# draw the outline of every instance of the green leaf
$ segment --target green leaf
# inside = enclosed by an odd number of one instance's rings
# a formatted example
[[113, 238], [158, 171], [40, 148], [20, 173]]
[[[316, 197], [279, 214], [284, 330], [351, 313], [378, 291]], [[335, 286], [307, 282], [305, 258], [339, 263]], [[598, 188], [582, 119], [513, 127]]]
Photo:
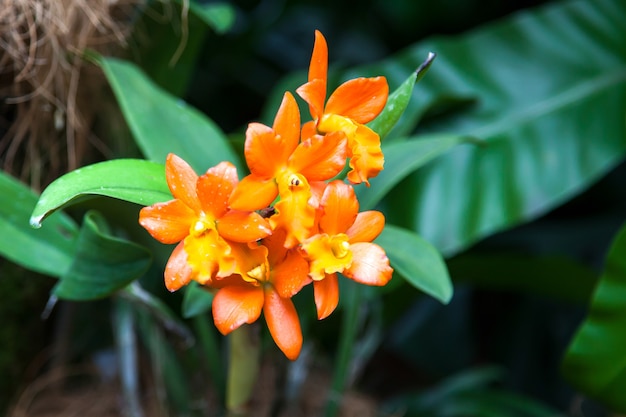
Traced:
[[24, 184], [4, 173], [0, 172], [0, 194], [2, 200], [0, 206], [0, 255], [28, 269], [56, 277], [61, 276], [70, 266], [75, 248], [78, 228], [72, 220], [61, 212], [51, 216], [45, 228], [35, 230], [29, 226], [29, 217], [37, 202], [38, 196]]
[[222, 161], [231, 161], [243, 173], [241, 163], [231, 147], [226, 137], [216, 124], [203, 114], [180, 99], [166, 92], [156, 85], [138, 68], [132, 63], [110, 57], [103, 57], [98, 60], [114, 92], [137, 143], [146, 157], [153, 161], [163, 163], [169, 153], [174, 153], [184, 159], [198, 172], [203, 172]]
[[626, 225], [621, 228], [613, 242], [606, 259], [606, 265], [592, 298], [588, 316], [576, 333], [565, 355], [562, 368], [564, 375], [568, 381], [590, 396], [605, 403], [616, 411], [626, 412], [626, 356], [623, 351], [626, 344], [626, 310], [625, 306], [626, 294]]
[[[578, 1], [551, 3], [544, 7], [529, 10], [455, 38], [434, 38], [411, 47], [397, 56], [366, 68], [355, 68], [341, 74], [341, 79], [374, 74], [386, 75], [391, 85], [398, 84], [421, 62], [428, 51], [435, 51], [438, 57], [428, 74], [416, 87], [405, 113], [393, 132], [443, 133], [477, 137], [485, 140], [486, 147], [457, 147], [410, 176], [393, 189], [386, 201], [386, 214], [389, 221], [415, 231], [449, 256], [491, 234], [538, 217], [579, 193], [618, 164], [626, 153], [626, 126], [624, 119], [626, 104], [626, 58], [622, 40], [626, 38], [626, 2], [619, 0], [599, 0], [594, 2]], [[451, 97], [475, 97], [475, 105], [451, 109], [433, 108]]]
[[79, 235], [73, 263], [53, 290], [54, 294], [60, 298], [72, 300], [90, 300], [105, 297], [124, 287], [145, 273], [151, 262], [151, 255], [148, 250], [131, 242], [110, 236], [104, 218], [96, 212], [90, 212], [85, 215], [84, 223]]
[[383, 142], [383, 150], [385, 157], [385, 168], [377, 177], [370, 179], [370, 187], [357, 187], [356, 191], [360, 205], [364, 209], [372, 208], [396, 185], [409, 174], [434, 159], [448, 151], [458, 144], [474, 140], [465, 136], [445, 134], [438, 134], [433, 136], [419, 137], [412, 140], [387, 144]]
[[172, 197], [166, 183], [164, 166], [153, 162], [135, 159], [118, 159], [95, 164], [81, 168], [66, 174], [56, 180], [45, 189], [33, 210], [30, 221], [32, 227], [39, 227], [44, 219], [54, 211], [81, 198], [97, 195], [107, 196], [146, 206], [159, 202], [170, 200]]
[[453, 288], [445, 264], [440, 254], [433, 246], [416, 234], [410, 231], [387, 224], [380, 236], [376, 239], [376, 243], [382, 246], [385, 250], [395, 271], [402, 275], [410, 284], [444, 303], [448, 303], [452, 296]]
[[226, 32], [231, 28], [235, 21], [235, 11], [232, 5], [228, 3], [218, 3], [203, 4], [192, 1], [190, 4], [190, 11], [191, 11], [200, 18], [218, 34], [222, 34]]
[[185, 318], [191, 318], [209, 311], [211, 308], [214, 295], [213, 293], [204, 289], [194, 281], [186, 286], [182, 306], [182, 316]]
[[368, 124], [371, 129], [378, 133], [382, 140], [392, 129], [400, 119], [410, 101], [415, 84], [423, 77], [430, 67], [436, 55], [429, 52], [427, 59], [421, 64], [419, 68], [415, 71], [393, 92], [389, 96], [384, 109], [373, 121]]

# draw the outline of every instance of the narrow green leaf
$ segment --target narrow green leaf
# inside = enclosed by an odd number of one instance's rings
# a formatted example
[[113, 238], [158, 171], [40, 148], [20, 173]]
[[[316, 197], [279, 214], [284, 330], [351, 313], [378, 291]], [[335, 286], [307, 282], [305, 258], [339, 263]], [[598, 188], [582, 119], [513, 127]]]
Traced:
[[372, 121], [367, 125], [373, 130], [383, 139], [392, 129], [400, 119], [410, 101], [417, 78], [417, 72], [413, 72], [396, 90], [389, 95], [386, 105], [382, 112]]
[[604, 271], [593, 295], [588, 316], [576, 333], [565, 355], [562, 368], [564, 376], [574, 385], [591, 397], [601, 401], [616, 411], [626, 412], [626, 357], [624, 349], [626, 345], [626, 310], [625, 306], [626, 294], [626, 224], [621, 229], [614, 240], [608, 254]]
[[172, 199], [165, 178], [164, 166], [153, 162], [135, 159], [118, 159], [95, 164], [81, 168], [66, 174], [54, 181], [44, 190], [31, 215], [30, 222], [33, 227], [39, 227], [44, 219], [54, 211], [68, 204], [75, 202], [80, 198], [98, 195], [111, 197], [142, 205], [148, 205]]
[[134, 64], [114, 58], [103, 57], [98, 60], [114, 92], [137, 143], [146, 157], [156, 162], [164, 163], [167, 154], [174, 153], [184, 159], [198, 172], [203, 172], [222, 161], [231, 161], [242, 172], [241, 162], [231, 147], [226, 137], [216, 124], [206, 116], [180, 99], [166, 92], [156, 85]]
[[438, 251], [429, 243], [411, 231], [390, 225], [386, 225], [380, 236], [376, 239], [376, 243], [384, 248], [394, 269], [415, 287], [434, 297], [443, 303], [448, 303], [452, 296], [453, 288], [444, 262]]
[[103, 217], [96, 212], [89, 212], [85, 217], [83, 226], [78, 237], [77, 247], [73, 263], [53, 290], [54, 294], [60, 298], [72, 300], [90, 300], [105, 297], [122, 288], [145, 273], [151, 262], [151, 255], [148, 250], [131, 242], [110, 236], [106, 231], [106, 225]]
[[450, 134], [436, 134], [405, 141], [383, 144], [383, 150], [385, 157], [385, 168], [377, 177], [370, 179], [370, 187], [357, 187], [356, 191], [360, 205], [364, 209], [372, 208], [396, 185], [409, 174], [434, 159], [443, 154], [458, 144], [475, 140], [466, 136]]
[[393, 92], [389, 96], [384, 109], [373, 121], [368, 124], [371, 129], [378, 133], [381, 139], [387, 136], [392, 129], [398, 122], [409, 104], [413, 91], [415, 85], [426, 73], [435, 59], [436, 55], [431, 52], [423, 63]]
[[78, 228], [72, 220], [61, 212], [50, 217], [46, 227], [36, 230], [29, 226], [29, 217], [37, 202], [38, 196], [24, 184], [4, 173], [0, 172], [0, 195], [2, 199], [0, 207], [0, 255], [28, 269], [56, 277], [61, 276], [69, 268], [75, 248]]
[[182, 306], [182, 316], [185, 318], [190, 318], [205, 313], [211, 309], [214, 294], [211, 292], [204, 289], [194, 281], [185, 287], [184, 296]]

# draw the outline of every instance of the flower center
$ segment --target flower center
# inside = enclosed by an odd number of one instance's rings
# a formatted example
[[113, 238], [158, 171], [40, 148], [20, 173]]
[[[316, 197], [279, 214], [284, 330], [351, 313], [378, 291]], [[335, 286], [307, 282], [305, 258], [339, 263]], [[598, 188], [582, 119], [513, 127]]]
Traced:
[[350, 245], [347, 240], [347, 236], [343, 235], [336, 235], [331, 238], [330, 247], [333, 254], [337, 259], [342, 259], [346, 257], [350, 252]]
[[268, 275], [269, 266], [267, 262], [264, 262], [251, 269], [245, 273], [244, 280], [250, 282], [258, 284], [267, 281]]
[[203, 214], [193, 223], [190, 229], [190, 235], [194, 237], [199, 237], [206, 233], [207, 231], [211, 230], [215, 230], [215, 222], [208, 218]]

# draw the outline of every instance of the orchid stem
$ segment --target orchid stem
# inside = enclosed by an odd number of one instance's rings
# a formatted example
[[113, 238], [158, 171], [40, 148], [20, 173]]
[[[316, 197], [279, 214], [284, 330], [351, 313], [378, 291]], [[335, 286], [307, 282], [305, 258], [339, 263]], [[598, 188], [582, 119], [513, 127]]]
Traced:
[[358, 317], [361, 295], [361, 286], [347, 280], [346, 284], [349, 285], [348, 291], [341, 292], [349, 297], [346, 301], [346, 308], [344, 312], [340, 333], [339, 350], [332, 381], [331, 389], [325, 411], [325, 417], [335, 417], [339, 410], [345, 389], [350, 363], [351, 355], [358, 331]]
[[229, 359], [226, 392], [226, 406], [228, 413], [228, 417], [245, 417], [250, 415], [249, 404], [257, 378], [260, 366], [260, 342], [258, 332], [258, 326], [254, 325], [244, 325], [230, 333], [229, 348]]

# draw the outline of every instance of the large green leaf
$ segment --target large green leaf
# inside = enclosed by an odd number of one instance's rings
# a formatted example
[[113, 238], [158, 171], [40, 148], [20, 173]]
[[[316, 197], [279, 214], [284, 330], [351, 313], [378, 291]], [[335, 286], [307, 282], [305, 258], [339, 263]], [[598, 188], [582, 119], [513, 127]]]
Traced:
[[38, 196], [24, 184], [4, 173], [0, 172], [0, 237], [0, 255], [26, 268], [52, 276], [59, 277], [67, 270], [72, 260], [78, 229], [74, 222], [68, 217], [61, 213], [51, 216], [45, 227], [37, 231], [29, 226], [29, 216], [37, 202]]
[[163, 165], [148, 161], [136, 159], [118, 159], [95, 164], [81, 168], [66, 174], [56, 180], [45, 189], [33, 210], [30, 221], [32, 226], [39, 227], [44, 219], [55, 210], [81, 198], [96, 195], [106, 196], [120, 199], [142, 205], [150, 205], [155, 203], [172, 199], [165, 178], [165, 171]]
[[406, 141], [383, 144], [383, 150], [385, 157], [385, 168], [377, 177], [370, 179], [370, 187], [357, 187], [356, 192], [362, 209], [369, 209], [373, 207], [396, 185], [408, 175], [449, 150], [458, 144], [473, 140], [467, 137], [458, 135], [440, 134]]
[[427, 51], [437, 51], [438, 58], [430, 72], [418, 86], [404, 120], [415, 121], [424, 110], [453, 95], [478, 98], [475, 106], [451, 114], [423, 120], [422, 131], [474, 136], [485, 140], [487, 147], [458, 147], [410, 177], [395, 188], [386, 210], [391, 221], [416, 231], [447, 254], [451, 254], [492, 233], [538, 216], [567, 200], [598, 179], [622, 159], [626, 150], [624, 114], [626, 107], [626, 57], [622, 43], [626, 36], [626, 3], [620, 0], [600, 0], [595, 2], [569, 1], [523, 13], [455, 39], [445, 38], [432, 39], [373, 69], [375, 73], [396, 74], [408, 71], [418, 63]]
[[604, 272], [593, 295], [588, 316], [576, 334], [566, 353], [563, 364], [563, 373], [570, 382], [592, 397], [602, 401], [617, 411], [626, 412], [626, 356], [625, 352], [626, 336], [626, 226], [622, 226], [608, 253]]
[[[385, 75], [390, 86], [400, 86], [431, 51], [437, 52], [437, 58], [424, 78], [416, 85], [406, 111], [384, 141], [398, 141], [416, 134], [442, 134], [475, 137], [485, 140], [485, 147], [459, 146], [412, 174], [395, 188], [384, 202], [389, 221], [414, 230], [441, 250], [450, 255], [493, 233], [540, 216], [583, 190], [622, 160], [626, 151], [624, 114], [626, 107], [626, 56], [623, 45], [626, 34], [626, 2], [619, 0], [599, 0], [592, 2], [578, 0], [550, 4], [542, 8], [530, 9], [458, 37], [436, 37], [417, 44], [388, 59], [372, 65], [331, 72], [329, 88], [344, 80], [360, 76]], [[284, 89], [293, 89], [304, 82], [303, 76], [289, 78], [268, 101], [268, 109], [276, 108]]]
[[448, 303], [452, 295], [452, 285], [444, 262], [441, 256], [434, 247], [413, 232], [387, 224], [380, 236], [376, 239], [376, 243], [382, 246], [385, 250], [393, 267], [412, 285], [444, 303]]
[[188, 105], [182, 100], [166, 92], [156, 85], [134, 64], [114, 58], [104, 57], [98, 60], [115, 94], [127, 122], [139, 146], [146, 157], [156, 162], [164, 163], [168, 153], [174, 153], [184, 159], [198, 172], [204, 172], [208, 168], [226, 160], [235, 164], [242, 173], [241, 162], [231, 147], [225, 135], [213, 121], [196, 109]]
[[53, 290], [54, 294], [60, 298], [74, 300], [90, 300], [105, 297], [124, 287], [145, 273], [151, 262], [151, 255], [148, 250], [134, 243], [117, 238], [110, 235], [103, 217], [96, 212], [89, 212], [85, 217], [83, 226], [78, 237], [76, 252], [71, 266]]

